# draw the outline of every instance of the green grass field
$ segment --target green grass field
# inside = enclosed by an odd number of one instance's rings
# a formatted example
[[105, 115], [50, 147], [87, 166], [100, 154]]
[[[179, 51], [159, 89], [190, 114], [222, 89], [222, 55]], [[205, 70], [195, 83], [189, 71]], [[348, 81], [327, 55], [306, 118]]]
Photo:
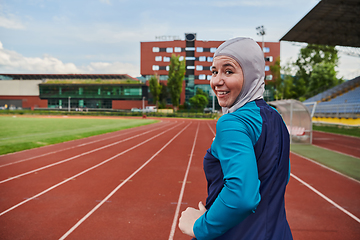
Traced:
[[62, 117], [58, 118], [40, 117], [27, 117], [5, 116], [0, 116], [0, 155], [48, 145], [73, 140], [120, 130], [149, 124], [156, 122], [156, 120], [140, 119], [107, 119], [85, 118], [78, 118]]
[[352, 157], [342, 154], [325, 149], [313, 145], [303, 144], [291, 144], [291, 151], [305, 157], [316, 161], [326, 166], [346, 175], [355, 179], [360, 180], [360, 159]]

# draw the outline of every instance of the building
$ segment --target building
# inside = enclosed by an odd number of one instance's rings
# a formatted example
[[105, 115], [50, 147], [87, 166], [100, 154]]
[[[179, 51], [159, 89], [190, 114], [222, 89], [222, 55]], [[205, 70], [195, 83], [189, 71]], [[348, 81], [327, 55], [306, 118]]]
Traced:
[[[225, 41], [214, 41], [196, 40], [196, 33], [185, 33], [185, 40], [181, 40], [177, 37], [169, 37], [165, 36], [156, 38], [160, 41], [146, 42], [141, 42], [141, 67], [140, 71], [142, 76], [145, 80], [149, 80], [154, 75], [158, 75], [160, 80], [167, 80], [167, 77], [169, 69], [170, 57], [174, 54], [180, 56], [180, 60], [186, 60], [186, 72], [184, 82], [184, 90], [180, 100], [180, 104], [183, 104], [196, 94], [197, 87], [211, 94], [209, 82], [211, 78], [211, 67], [214, 54], [218, 46]], [[264, 48], [263, 50], [266, 63], [265, 70], [266, 82], [273, 80], [270, 70], [270, 65], [274, 64], [275, 60], [280, 57], [280, 42], [264, 42]], [[262, 42], [257, 43], [262, 47]], [[267, 90], [264, 95], [270, 93]]]
[[[70, 103], [70, 108], [92, 108], [121, 109], [142, 108], [143, 100], [147, 100], [148, 87], [137, 79], [125, 74], [0, 74], [0, 106], [7, 106], [13, 108], [30, 108], [34, 109], [35, 107], [44, 108], [68, 108]], [[147, 101], [143, 104], [147, 104]]]

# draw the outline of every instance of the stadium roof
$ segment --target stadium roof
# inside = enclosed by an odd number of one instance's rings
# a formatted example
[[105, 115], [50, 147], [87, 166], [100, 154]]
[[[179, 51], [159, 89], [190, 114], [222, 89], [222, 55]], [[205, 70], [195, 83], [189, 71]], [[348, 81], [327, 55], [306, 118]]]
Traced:
[[360, 0], [322, 0], [289, 31], [279, 40], [282, 41], [287, 41], [304, 42], [312, 44], [316, 44], [336, 46], [341, 46], [360, 47]]
[[6, 74], [0, 73], [0, 80], [35, 80], [56, 79], [64, 79], [68, 80], [73, 79], [115, 79], [120, 80], [120, 79], [124, 80], [129, 79], [138, 81], [138, 79], [132, 77], [126, 74]]

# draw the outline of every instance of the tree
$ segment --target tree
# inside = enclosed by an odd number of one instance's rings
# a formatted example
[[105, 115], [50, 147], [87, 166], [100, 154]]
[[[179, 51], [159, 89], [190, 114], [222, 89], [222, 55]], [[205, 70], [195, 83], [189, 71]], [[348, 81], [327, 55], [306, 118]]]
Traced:
[[160, 82], [161, 87], [161, 91], [159, 95], [159, 107], [161, 108], [165, 108], [167, 103], [167, 100], [169, 96], [167, 87], [164, 83]]
[[322, 62], [313, 67], [313, 70], [309, 80], [308, 91], [312, 94], [310, 95], [315, 95], [322, 92], [327, 89], [328, 89], [337, 85], [343, 81], [342, 79], [337, 79], [336, 77], [336, 73], [334, 65], [332, 63]]
[[[336, 73], [335, 68], [338, 64], [338, 59], [337, 50], [332, 46], [312, 44], [308, 44], [308, 45], [300, 50], [300, 53], [294, 65], [296, 66], [297, 70], [296, 74], [293, 80], [294, 88], [296, 95], [295, 97], [302, 100], [315, 95], [318, 93], [328, 89], [329, 88], [335, 86], [331, 83], [338, 84], [340, 81], [336, 77]], [[315, 69], [317, 73], [316, 77], [312, 75]], [[330, 84], [322, 85], [320, 84], [326, 82], [330, 82]], [[321, 72], [324, 74], [320, 79], [319, 73]], [[321, 89], [317, 88], [321, 87]]]
[[159, 95], [161, 94], [161, 87], [163, 87], [159, 84], [159, 80], [157, 76], [155, 75], [151, 77], [149, 81], [149, 88], [151, 93], [153, 97], [153, 102], [158, 106]]
[[175, 56], [177, 55], [173, 54], [170, 59], [170, 63], [168, 77], [168, 81], [167, 85], [169, 93], [170, 93], [171, 97], [172, 104], [175, 110], [176, 111], [179, 105], [180, 99], [180, 97], [182, 90], [183, 81], [185, 73], [185, 60], [181, 61], [179, 59], [180, 56]]
[[208, 103], [208, 96], [202, 89], [198, 88], [196, 94], [196, 95], [189, 99], [191, 106], [202, 111]]

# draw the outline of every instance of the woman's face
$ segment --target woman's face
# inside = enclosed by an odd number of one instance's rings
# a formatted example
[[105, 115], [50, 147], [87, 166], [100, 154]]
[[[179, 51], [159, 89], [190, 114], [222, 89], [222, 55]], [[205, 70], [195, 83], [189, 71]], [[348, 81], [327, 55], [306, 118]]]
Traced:
[[215, 93], [217, 97], [220, 106], [230, 108], [233, 104], [240, 93], [243, 85], [244, 78], [242, 69], [238, 63], [232, 58], [227, 56], [218, 56], [213, 59], [212, 70], [212, 77], [210, 83], [211, 87]]

